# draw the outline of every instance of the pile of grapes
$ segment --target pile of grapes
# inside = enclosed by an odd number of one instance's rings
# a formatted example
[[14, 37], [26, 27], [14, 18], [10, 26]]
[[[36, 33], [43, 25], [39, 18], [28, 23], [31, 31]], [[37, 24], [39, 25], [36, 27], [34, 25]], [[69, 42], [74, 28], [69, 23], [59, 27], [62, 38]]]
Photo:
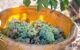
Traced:
[[48, 44], [57, 43], [64, 40], [65, 38], [62, 31], [61, 32], [60, 28], [56, 27], [49, 26], [51, 25], [47, 23], [40, 20], [38, 20], [36, 21], [31, 24], [30, 24], [27, 22], [10, 22], [7, 24], [7, 28], [3, 29], [1, 33], [2, 33], [8, 37], [18, 42], [20, 42], [30, 44]]

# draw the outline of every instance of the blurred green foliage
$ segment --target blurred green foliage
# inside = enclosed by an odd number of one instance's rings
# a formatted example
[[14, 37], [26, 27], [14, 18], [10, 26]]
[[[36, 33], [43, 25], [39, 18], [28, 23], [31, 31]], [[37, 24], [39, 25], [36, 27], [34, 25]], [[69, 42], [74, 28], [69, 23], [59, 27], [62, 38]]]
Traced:
[[[39, 11], [45, 8], [48, 8], [48, 6], [51, 6], [51, 9], [54, 9], [52, 8], [56, 9], [58, 5], [59, 4], [57, 0], [34, 0], [36, 2], [37, 1], [37, 10]], [[59, 0], [60, 2], [61, 10], [64, 10], [68, 8], [69, 6], [69, 1], [67, 0]], [[23, 4], [26, 6], [29, 6], [31, 2], [29, 1], [31, 0], [23, 0]]]
[[80, 7], [80, 0], [75, 0], [76, 4]]

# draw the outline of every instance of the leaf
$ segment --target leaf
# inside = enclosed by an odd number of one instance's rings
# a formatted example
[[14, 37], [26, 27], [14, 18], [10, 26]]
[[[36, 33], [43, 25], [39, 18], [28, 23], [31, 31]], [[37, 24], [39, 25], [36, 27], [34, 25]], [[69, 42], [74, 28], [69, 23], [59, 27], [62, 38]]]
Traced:
[[30, 0], [23, 0], [23, 4], [26, 6], [29, 6], [31, 2]]
[[37, 3], [37, 10], [39, 11], [43, 9], [44, 7], [42, 3], [42, 0], [38, 0]]
[[75, 0], [76, 4], [80, 7], [80, 0]]
[[46, 0], [42, 0], [42, 4], [45, 5], [43, 6], [47, 8], [49, 4], [49, 0], [44, 1]]
[[35, 1], [37, 0], [32, 0]]
[[63, 2], [61, 0], [60, 5], [61, 10], [64, 10], [65, 8]]
[[50, 0], [52, 5], [52, 8], [53, 6], [55, 10], [57, 7], [57, 2], [58, 4], [57, 0]]
[[39, 11], [43, 9], [44, 8], [42, 4], [38, 4], [37, 7], [38, 12]]
[[68, 9], [69, 5], [69, 1], [67, 0], [62, 0], [64, 1], [60, 0], [61, 11], [62, 10]]
[[66, 7], [67, 9], [69, 5], [69, 1], [68, 0], [64, 0], [65, 9]]

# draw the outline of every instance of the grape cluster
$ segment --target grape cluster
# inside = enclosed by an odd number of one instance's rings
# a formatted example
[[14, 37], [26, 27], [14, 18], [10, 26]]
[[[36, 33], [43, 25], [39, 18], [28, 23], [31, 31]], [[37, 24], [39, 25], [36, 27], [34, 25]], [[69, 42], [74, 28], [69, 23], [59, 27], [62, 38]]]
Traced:
[[[47, 23], [40, 20], [38, 20], [36, 21], [31, 24], [30, 24], [26, 22], [16, 22], [12, 23], [14, 22], [10, 22], [7, 24], [7, 28], [2, 31], [2, 33], [6, 34], [5, 35], [15, 40], [16, 41], [30, 44], [47, 44], [56, 43], [65, 39], [64, 35], [63, 34], [63, 33], [59, 28], [50, 26], [51, 25]], [[6, 32], [8, 34], [3, 33]]]

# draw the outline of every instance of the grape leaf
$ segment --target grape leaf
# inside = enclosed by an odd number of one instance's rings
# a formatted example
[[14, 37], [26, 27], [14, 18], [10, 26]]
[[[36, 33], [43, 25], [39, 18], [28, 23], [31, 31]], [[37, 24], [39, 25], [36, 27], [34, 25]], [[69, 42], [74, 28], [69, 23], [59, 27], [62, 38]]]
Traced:
[[39, 11], [43, 9], [44, 7], [42, 3], [42, 0], [37, 0], [37, 10]]
[[75, 0], [76, 4], [80, 7], [80, 0]]
[[69, 5], [69, 1], [67, 0], [62, 0], [64, 1], [60, 0], [61, 11], [62, 10], [68, 9]]
[[50, 0], [52, 5], [52, 8], [53, 6], [55, 10], [57, 7], [57, 2], [58, 4], [57, 0]]
[[[33, 0], [36, 2], [37, 1], [37, 10], [39, 11], [45, 8], [48, 8], [48, 5], [50, 5], [52, 10], [53, 8], [56, 9], [58, 4], [58, 1], [57, 0]], [[69, 5], [69, 1], [67, 0], [59, 0], [60, 2], [61, 10], [63, 10], [68, 9]], [[31, 2], [31, 0], [23, 0], [23, 4], [26, 6], [29, 6]]]
[[43, 6], [47, 8], [49, 4], [49, 0], [44, 1], [46, 0], [42, 0], [42, 4], [45, 5]]
[[23, 4], [26, 6], [29, 6], [31, 2], [30, 0], [23, 0]]

